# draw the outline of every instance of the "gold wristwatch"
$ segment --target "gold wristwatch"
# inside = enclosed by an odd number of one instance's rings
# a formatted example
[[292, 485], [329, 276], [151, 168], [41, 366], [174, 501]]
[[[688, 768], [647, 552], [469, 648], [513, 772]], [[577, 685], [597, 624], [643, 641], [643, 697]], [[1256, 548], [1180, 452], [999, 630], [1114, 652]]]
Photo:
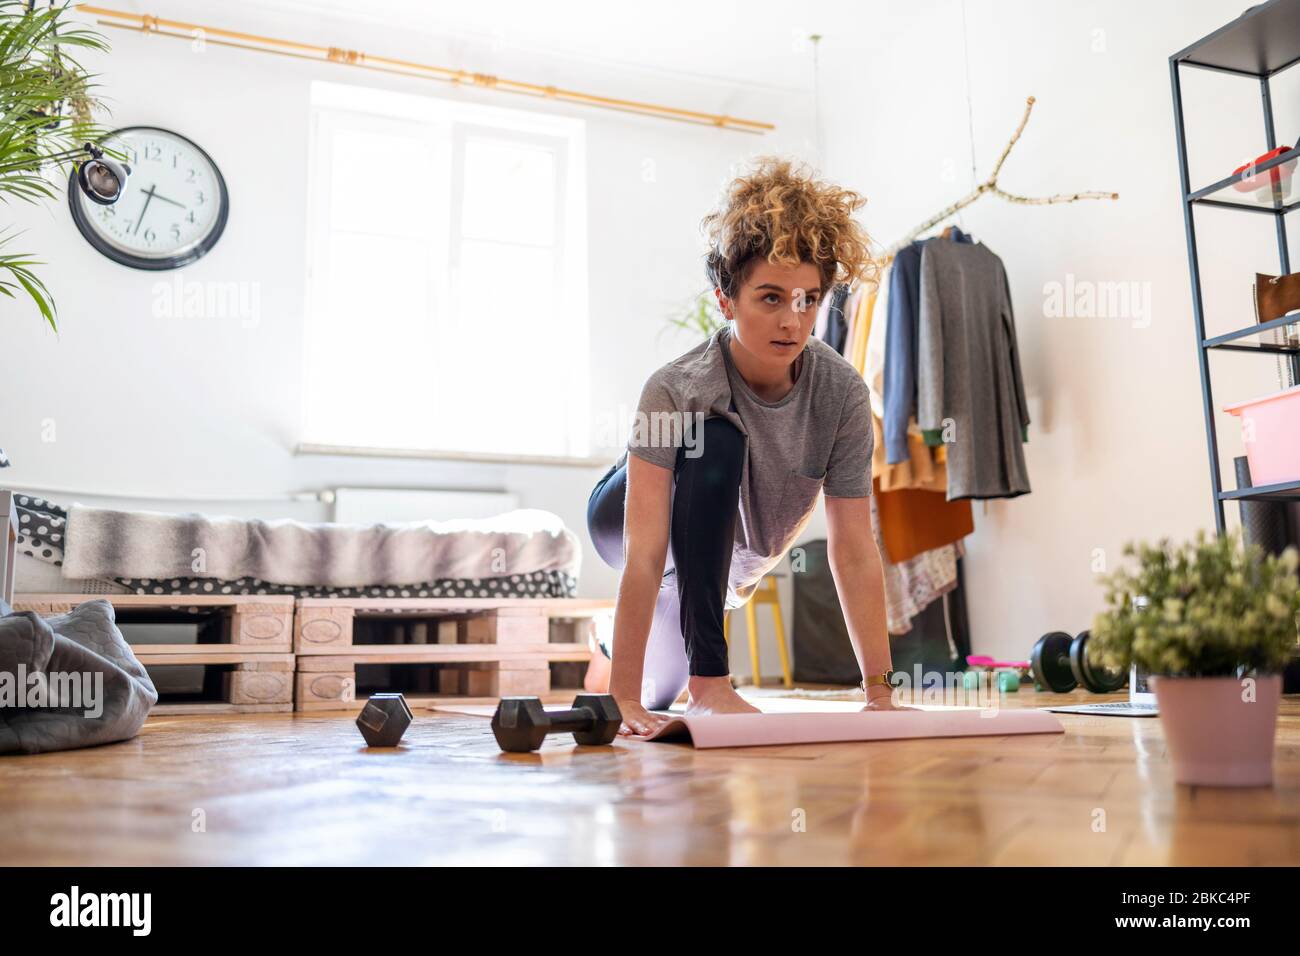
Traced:
[[893, 671], [887, 671], [880, 674], [874, 674], [867, 677], [860, 685], [865, 694], [868, 688], [874, 686], [884, 686], [892, 688], [890, 680]]

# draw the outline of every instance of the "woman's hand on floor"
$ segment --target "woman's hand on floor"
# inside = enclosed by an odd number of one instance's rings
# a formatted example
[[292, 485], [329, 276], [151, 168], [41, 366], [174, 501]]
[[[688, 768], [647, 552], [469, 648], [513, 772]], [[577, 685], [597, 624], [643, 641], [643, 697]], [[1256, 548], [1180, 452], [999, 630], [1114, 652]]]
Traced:
[[664, 715], [651, 712], [645, 709], [639, 701], [627, 700], [617, 701], [623, 720], [619, 730], [619, 736], [647, 736], [651, 735], [671, 719]]

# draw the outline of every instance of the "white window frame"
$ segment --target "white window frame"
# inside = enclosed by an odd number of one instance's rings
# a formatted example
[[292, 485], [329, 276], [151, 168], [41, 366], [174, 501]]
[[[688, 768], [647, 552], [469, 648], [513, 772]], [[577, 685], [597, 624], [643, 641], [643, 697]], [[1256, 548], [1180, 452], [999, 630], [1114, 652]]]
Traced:
[[[307, 211], [307, 261], [301, 391], [300, 453], [346, 454], [590, 465], [589, 336], [587, 274], [585, 124], [581, 119], [319, 81], [312, 84]], [[557, 301], [553, 304], [557, 327], [567, 343], [563, 368], [553, 370], [542, 394], [532, 399], [546, 402], [565, 422], [564, 448], [557, 454], [517, 454], [507, 449], [493, 450], [428, 447], [417, 441], [394, 448], [338, 444], [310, 418], [314, 378], [324, 372], [313, 367], [313, 340], [320, 330], [314, 327], [312, 303], [321, 294], [315, 279], [329, 242], [331, 152], [322, 148], [322, 134], [337, 122], [366, 126], [400, 122], [408, 132], [423, 124], [429, 129], [429, 149], [448, 164], [449, 212], [446, 234], [435, 237], [430, 248], [430, 300], [434, 324], [453, 320], [453, 305], [459, 292], [459, 272], [465, 148], [470, 139], [483, 138], [538, 145], [553, 152], [556, 178], [555, 268]], [[486, 376], [491, 374], [491, 355], [482, 356]], [[436, 409], [447, 399], [436, 393], [431, 399]], [[413, 167], [427, 158], [412, 157]]]

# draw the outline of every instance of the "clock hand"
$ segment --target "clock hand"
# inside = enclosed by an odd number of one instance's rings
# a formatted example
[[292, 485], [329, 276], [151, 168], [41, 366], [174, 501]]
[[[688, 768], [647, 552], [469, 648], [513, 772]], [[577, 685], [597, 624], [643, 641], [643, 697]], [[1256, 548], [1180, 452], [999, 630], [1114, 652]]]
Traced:
[[145, 190], [146, 199], [134, 229], [132, 231], [132, 235], [137, 234], [146, 212], [149, 204], [154, 195], [155, 188], [152, 184], [147, 191]]
[[183, 209], [187, 208], [184, 204], [177, 201], [161, 195], [155, 192], [155, 196], [162, 201], [167, 202], [182, 208]]

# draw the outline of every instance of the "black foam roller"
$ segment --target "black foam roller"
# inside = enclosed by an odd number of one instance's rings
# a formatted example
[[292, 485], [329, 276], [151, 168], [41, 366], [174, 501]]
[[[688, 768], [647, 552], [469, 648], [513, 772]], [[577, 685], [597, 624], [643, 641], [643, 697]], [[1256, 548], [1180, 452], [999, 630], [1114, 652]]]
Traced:
[[[1289, 525], [1286, 506], [1284, 502], [1241, 500], [1239, 504], [1244, 543], [1257, 545], [1270, 554], [1280, 554], [1290, 541]], [[1239, 489], [1252, 486], [1248, 459], [1243, 456], [1234, 458], [1237, 485]]]

